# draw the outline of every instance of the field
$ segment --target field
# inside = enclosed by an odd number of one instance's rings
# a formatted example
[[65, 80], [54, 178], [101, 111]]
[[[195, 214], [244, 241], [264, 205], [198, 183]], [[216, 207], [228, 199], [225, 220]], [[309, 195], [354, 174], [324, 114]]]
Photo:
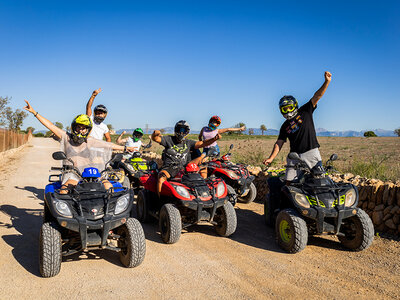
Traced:
[[[334, 165], [337, 170], [341, 172], [349, 172], [364, 177], [395, 181], [400, 179], [400, 138], [396, 137], [376, 137], [372, 138], [354, 137], [318, 137], [322, 157], [325, 162], [333, 152], [338, 154], [339, 158]], [[277, 136], [251, 136], [245, 135], [239, 136], [223, 135], [223, 138], [218, 142], [222, 153], [226, 153], [230, 144], [235, 144], [232, 153], [232, 157], [233, 161], [263, 167], [262, 162], [271, 152]], [[286, 156], [289, 151], [289, 143], [286, 143], [282, 150], [273, 162], [272, 166], [277, 167], [285, 166]], [[161, 154], [163, 148], [154, 142], [151, 151]], [[197, 139], [197, 135], [190, 135], [189, 138], [193, 139]], [[143, 140], [145, 144], [149, 141], [146, 135]], [[117, 136], [113, 136], [114, 141]]]

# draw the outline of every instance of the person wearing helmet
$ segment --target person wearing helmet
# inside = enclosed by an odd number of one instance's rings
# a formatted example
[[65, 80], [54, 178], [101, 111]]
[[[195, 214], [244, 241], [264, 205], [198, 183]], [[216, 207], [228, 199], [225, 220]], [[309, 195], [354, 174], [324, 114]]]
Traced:
[[[222, 128], [218, 129], [221, 123], [221, 118], [218, 116], [212, 116], [209, 121], [209, 125], [202, 128], [198, 137], [199, 140], [206, 140], [211, 138], [218, 134], [222, 134], [228, 132], [234, 132], [243, 131], [245, 130], [245, 126], [243, 126], [239, 128]], [[212, 148], [212, 146], [219, 155], [220, 151], [218, 144], [215, 142], [208, 146], [204, 147], [202, 158], [204, 158], [207, 154], [210, 148]]]
[[[317, 108], [317, 104], [327, 89], [331, 81], [331, 73], [326, 71], [324, 75], [325, 81], [321, 87], [308, 102], [299, 108], [297, 100], [292, 96], [285, 96], [280, 99], [279, 104], [279, 108], [282, 115], [286, 120], [281, 126], [278, 138], [269, 157], [262, 162], [266, 165], [270, 165], [282, 148], [283, 145], [288, 138], [290, 142], [290, 152], [297, 152], [303, 160], [305, 160], [309, 167], [313, 167], [322, 160], [319, 150], [320, 145], [317, 141], [313, 118], [313, 111]], [[294, 169], [290, 167], [294, 165], [293, 161], [287, 158], [287, 165], [289, 166], [286, 171], [286, 181], [289, 182], [298, 178], [300, 174]]]
[[173, 136], [162, 136], [160, 131], [156, 130], [153, 132], [151, 137], [153, 141], [158, 143], [164, 147], [162, 158], [163, 164], [159, 173], [157, 189], [158, 195], [160, 195], [162, 186], [165, 180], [175, 177], [178, 173], [188, 162], [189, 153], [194, 150], [207, 146], [218, 140], [221, 136], [217, 134], [213, 137], [204, 141], [197, 141], [186, 139], [184, 138], [190, 133], [190, 126], [186, 121], [182, 120], [175, 124]]
[[[25, 101], [27, 105], [23, 108], [31, 113], [60, 140], [61, 149], [71, 161], [72, 160], [76, 168], [82, 173], [85, 168], [90, 167], [95, 167], [100, 171], [104, 169], [106, 162], [110, 160], [112, 150], [134, 151], [133, 147], [126, 147], [93, 138], [89, 136], [93, 127], [93, 123], [90, 117], [84, 114], [80, 114], [74, 118], [71, 124], [71, 132], [67, 132], [57, 127], [50, 121], [35, 111], [28, 101], [26, 99]], [[61, 193], [66, 193], [78, 183], [80, 179], [74, 172], [63, 173]], [[106, 189], [108, 189], [112, 187], [111, 183], [103, 179], [103, 183]], [[64, 161], [64, 164], [71, 164], [67, 161]]]
[[108, 112], [107, 108], [102, 104], [95, 106], [94, 111], [94, 116], [92, 116], [92, 107], [95, 97], [102, 91], [100, 87], [98, 90], [94, 90], [86, 106], [86, 113], [91, 119], [93, 123], [93, 128], [89, 136], [91, 136], [102, 141], [104, 136], [107, 142], [111, 142], [111, 139], [108, 127], [104, 122]]
[[[144, 145], [143, 146], [142, 140], [141, 140], [143, 136], [144, 132], [141, 128], [137, 128], [132, 132], [132, 137], [122, 138], [123, 135], [127, 133], [124, 130], [117, 139], [116, 142], [117, 144], [124, 145], [128, 147], [133, 147], [135, 152], [139, 152], [141, 147], [144, 146], [145, 147], [149, 145], [150, 144]], [[128, 155], [127, 157], [124, 158], [128, 158]], [[151, 139], [150, 142], [151, 144]]]

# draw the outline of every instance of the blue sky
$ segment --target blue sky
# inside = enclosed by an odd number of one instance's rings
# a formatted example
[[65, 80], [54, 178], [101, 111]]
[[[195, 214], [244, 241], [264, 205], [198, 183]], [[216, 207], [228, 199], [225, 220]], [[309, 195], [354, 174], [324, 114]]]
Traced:
[[[12, 107], [17, 108], [23, 107], [23, 99], [29, 99], [34, 108], [50, 120], [68, 124], [75, 115], [84, 112], [86, 102], [94, 89], [101, 87], [103, 91], [96, 99], [95, 104], [104, 104], [110, 109], [106, 122], [117, 128], [144, 127], [146, 123], [152, 128], [172, 126], [179, 119], [186, 119], [194, 129], [200, 129], [212, 115], [220, 115], [223, 121], [222, 127], [229, 127], [241, 121], [249, 127], [258, 127], [263, 123], [269, 128], [278, 129], [284, 120], [278, 110], [277, 103], [284, 94], [293, 94], [303, 105], [323, 83], [323, 72], [328, 69], [333, 75], [332, 82], [315, 113], [315, 125], [330, 130], [394, 129], [400, 127], [398, 112], [399, 84], [400, 23], [398, 19], [400, 5], [398, 1], [298, 1], [191, 1], [17, 1], [0, 1], [0, 39], [2, 43], [0, 50], [0, 96], [12, 96]], [[23, 125], [45, 129], [30, 115]]]

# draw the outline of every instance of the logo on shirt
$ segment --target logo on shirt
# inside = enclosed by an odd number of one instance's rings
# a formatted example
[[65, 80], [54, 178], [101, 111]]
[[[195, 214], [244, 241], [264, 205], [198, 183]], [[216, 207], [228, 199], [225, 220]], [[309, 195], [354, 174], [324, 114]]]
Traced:
[[301, 117], [299, 113], [296, 117], [289, 121], [289, 125], [286, 129], [286, 131], [288, 134], [292, 134], [298, 131], [300, 127], [303, 122], [302, 118]]

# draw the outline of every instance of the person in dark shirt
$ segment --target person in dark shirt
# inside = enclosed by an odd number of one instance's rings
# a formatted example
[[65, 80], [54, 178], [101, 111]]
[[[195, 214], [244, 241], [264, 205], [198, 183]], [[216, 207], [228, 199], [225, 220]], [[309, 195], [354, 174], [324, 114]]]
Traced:
[[[286, 120], [281, 126], [278, 138], [269, 157], [262, 162], [266, 165], [270, 165], [282, 148], [283, 144], [289, 139], [290, 143], [290, 152], [297, 152], [302, 159], [305, 160], [309, 167], [313, 167], [322, 160], [319, 150], [320, 145], [317, 141], [313, 118], [313, 113], [316, 108], [318, 102], [324, 94], [331, 80], [331, 72], [324, 72], [325, 81], [321, 87], [308, 102], [299, 108], [297, 100], [292, 96], [285, 96], [280, 99], [279, 106], [281, 113]], [[286, 174], [286, 181], [292, 181], [300, 175], [293, 168], [287, 167]], [[295, 165], [293, 161], [287, 158], [287, 162], [288, 166]]]
[[218, 134], [214, 137], [204, 141], [197, 141], [186, 139], [184, 138], [190, 133], [190, 126], [186, 121], [182, 120], [177, 122], [174, 129], [174, 136], [162, 136], [160, 130], [155, 130], [151, 136], [152, 140], [165, 147], [162, 154], [163, 165], [159, 173], [157, 188], [158, 195], [160, 196], [162, 185], [166, 179], [175, 177], [178, 173], [189, 161], [190, 153], [199, 148], [207, 146], [217, 141], [222, 136]]

